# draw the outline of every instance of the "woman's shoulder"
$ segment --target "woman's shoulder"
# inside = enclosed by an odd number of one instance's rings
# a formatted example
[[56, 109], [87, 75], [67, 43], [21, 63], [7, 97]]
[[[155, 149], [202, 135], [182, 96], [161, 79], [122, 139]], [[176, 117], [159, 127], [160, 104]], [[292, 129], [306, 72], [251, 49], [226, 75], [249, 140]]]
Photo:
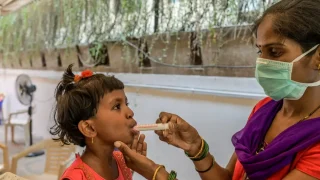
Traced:
[[312, 161], [316, 161], [317, 163], [318, 165], [319, 163], [319, 169], [320, 167], [320, 142], [317, 143], [302, 151], [297, 154], [297, 158], [295, 159], [307, 158]]
[[258, 104], [257, 102], [256, 104], [252, 110], [249, 116], [249, 120], [253, 114], [263, 106], [272, 100], [270, 97], [267, 97], [263, 99], [259, 101], [258, 100]]
[[263, 99], [258, 102], [255, 106], [255, 110], [257, 110], [272, 100], [270, 97], [267, 97]]
[[311, 146], [308, 148], [298, 153], [294, 161], [293, 166], [294, 164], [293, 168], [294, 168], [309, 175], [318, 179], [320, 179], [320, 142], [316, 144]]

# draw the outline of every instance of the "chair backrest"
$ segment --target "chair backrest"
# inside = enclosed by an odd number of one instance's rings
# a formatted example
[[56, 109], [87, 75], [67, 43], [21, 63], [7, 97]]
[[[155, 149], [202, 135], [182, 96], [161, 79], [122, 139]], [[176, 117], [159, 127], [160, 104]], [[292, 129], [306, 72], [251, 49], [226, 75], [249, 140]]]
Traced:
[[72, 153], [75, 153], [75, 146], [73, 145], [62, 145], [61, 142], [53, 141], [55, 140], [50, 140], [49, 142], [48, 140], [45, 146], [46, 154], [46, 163], [44, 172], [50, 174], [52, 174], [57, 175], [59, 172], [60, 164], [65, 161], [70, 157]]

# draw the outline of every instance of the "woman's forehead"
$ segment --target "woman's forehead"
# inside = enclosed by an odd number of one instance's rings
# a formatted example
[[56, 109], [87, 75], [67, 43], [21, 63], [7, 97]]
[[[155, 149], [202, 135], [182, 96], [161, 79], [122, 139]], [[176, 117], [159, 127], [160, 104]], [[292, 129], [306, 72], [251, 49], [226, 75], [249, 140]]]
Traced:
[[257, 36], [256, 43], [258, 47], [265, 46], [272, 44], [277, 44], [279, 45], [283, 44], [284, 37], [282, 37], [274, 31], [273, 27], [273, 23], [274, 19], [272, 16], [266, 16], [262, 21], [259, 26], [257, 30]]

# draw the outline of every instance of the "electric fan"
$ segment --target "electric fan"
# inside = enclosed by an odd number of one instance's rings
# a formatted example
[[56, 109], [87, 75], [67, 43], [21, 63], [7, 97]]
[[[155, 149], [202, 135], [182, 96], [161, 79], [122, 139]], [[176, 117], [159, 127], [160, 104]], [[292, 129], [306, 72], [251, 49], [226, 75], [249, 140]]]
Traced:
[[[29, 106], [28, 109], [28, 113], [30, 121], [29, 126], [30, 147], [33, 143], [32, 132], [32, 108], [33, 94], [36, 90], [36, 87], [32, 82], [29, 76], [25, 74], [22, 74], [18, 76], [16, 80], [16, 91], [18, 99], [23, 105], [25, 105]], [[33, 157], [38, 156], [44, 154], [43, 150], [38, 152], [34, 152], [27, 155], [27, 157]]]

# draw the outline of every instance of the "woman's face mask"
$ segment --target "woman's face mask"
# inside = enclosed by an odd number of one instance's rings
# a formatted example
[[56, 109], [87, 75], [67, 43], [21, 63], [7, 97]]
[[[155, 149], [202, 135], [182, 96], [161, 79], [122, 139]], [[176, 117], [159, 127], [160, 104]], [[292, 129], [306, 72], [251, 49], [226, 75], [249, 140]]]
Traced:
[[303, 83], [297, 82], [292, 80], [292, 76], [293, 64], [298, 61], [317, 48], [319, 44], [312, 48], [308, 51], [304, 53], [291, 62], [289, 63], [260, 58], [257, 58], [255, 75], [257, 80], [264, 90], [266, 95], [277, 101], [283, 99], [297, 100], [301, 98], [308, 87], [313, 86], [320, 86], [320, 81], [312, 83]]

